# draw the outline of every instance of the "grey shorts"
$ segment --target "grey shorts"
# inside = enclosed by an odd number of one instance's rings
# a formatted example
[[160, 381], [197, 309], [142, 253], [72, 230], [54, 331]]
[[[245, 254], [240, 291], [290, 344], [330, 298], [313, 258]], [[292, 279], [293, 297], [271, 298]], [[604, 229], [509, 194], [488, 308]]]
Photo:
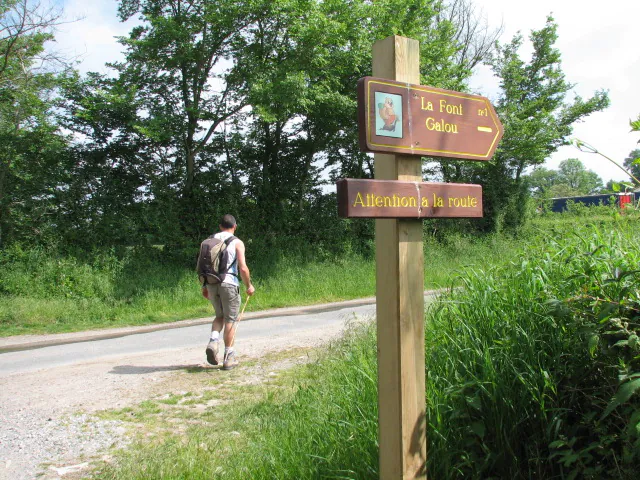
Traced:
[[239, 291], [239, 287], [226, 283], [219, 284], [207, 285], [210, 300], [214, 308], [216, 317], [223, 317], [226, 323], [232, 323], [237, 321], [239, 310], [240, 310], [241, 298]]

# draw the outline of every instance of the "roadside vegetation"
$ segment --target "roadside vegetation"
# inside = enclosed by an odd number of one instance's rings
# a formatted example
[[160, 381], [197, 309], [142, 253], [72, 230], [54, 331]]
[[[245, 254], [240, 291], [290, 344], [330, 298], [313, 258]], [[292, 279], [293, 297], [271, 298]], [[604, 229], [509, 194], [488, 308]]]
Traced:
[[[72, 253], [53, 247], [21, 247], [17, 244], [0, 251], [0, 336], [45, 333], [56, 333], [160, 323], [211, 316], [213, 307], [201, 296], [195, 272], [196, 244], [186, 247], [125, 247]], [[371, 248], [361, 248], [358, 252], [342, 245], [335, 253], [322, 248], [307, 247], [312, 253], [305, 254], [298, 240], [292, 239], [288, 244], [288, 251], [248, 246], [249, 263], [257, 292], [247, 307], [247, 311], [305, 305], [375, 296], [375, 259]], [[507, 233], [481, 236], [463, 233], [464, 228], [447, 229], [447, 225], [425, 223], [424, 239], [425, 261], [425, 289], [436, 289], [459, 284], [458, 273], [465, 267], [485, 268], [511, 261], [525, 245], [561, 225], [579, 226], [595, 219], [605, 222], [620, 214], [608, 207], [587, 208], [581, 205], [570, 205], [570, 214], [561, 216], [546, 211], [516, 235]]]
[[[459, 272], [460, 289], [450, 290], [429, 307], [425, 315], [426, 393], [428, 416], [428, 477], [445, 479], [522, 478], [552, 478], [635, 479], [640, 452], [640, 291], [639, 287], [640, 233], [637, 214], [621, 216], [611, 210], [590, 222], [579, 216], [551, 215], [539, 235], [532, 235], [507, 262], [470, 265]], [[254, 388], [247, 398], [245, 382], [236, 401], [231, 387], [218, 388], [219, 377], [214, 377], [208, 394], [190, 392], [171, 402], [204, 404], [178, 431], [168, 428], [151, 440], [143, 434], [133, 446], [118, 454], [110, 465], [100, 465], [100, 478], [205, 478], [252, 479], [378, 478], [376, 329], [368, 324], [354, 326], [343, 339], [309, 363], [278, 376], [278, 380]], [[156, 428], [165, 408], [156, 400], [129, 411], [110, 414], [135, 419], [136, 426]], [[226, 395], [223, 406], [207, 403], [212, 395]], [[250, 370], [240, 370], [235, 375], [246, 376]]]
[[[37, 333], [54, 333], [167, 322], [212, 315], [212, 307], [201, 295], [195, 271], [195, 261], [198, 245], [188, 248], [174, 249], [158, 247], [98, 250], [93, 253], [63, 254], [53, 248], [38, 247], [26, 249], [16, 246], [0, 251], [0, 336]], [[369, 254], [342, 252], [335, 254], [318, 252], [310, 257], [295, 251], [252, 252], [248, 246], [249, 262], [257, 292], [248, 305], [247, 311], [252, 311], [375, 296], [375, 259]], [[425, 257], [429, 260], [425, 272], [425, 288], [438, 288], [449, 285], [456, 270], [467, 264], [485, 265], [509, 257], [514, 248], [513, 240], [497, 236], [483, 239], [451, 234], [442, 242], [430, 235], [425, 243]]]

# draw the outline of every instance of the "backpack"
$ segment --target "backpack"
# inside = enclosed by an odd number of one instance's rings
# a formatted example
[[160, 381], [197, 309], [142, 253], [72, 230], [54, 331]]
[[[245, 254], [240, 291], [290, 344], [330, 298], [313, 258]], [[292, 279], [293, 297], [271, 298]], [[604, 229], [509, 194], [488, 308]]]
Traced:
[[227, 248], [230, 243], [238, 237], [232, 236], [223, 241], [213, 236], [209, 237], [201, 243], [197, 266], [198, 277], [203, 286], [207, 284], [218, 284], [223, 282], [226, 275], [235, 275], [227, 271], [236, 263], [237, 258], [227, 267], [229, 255]]

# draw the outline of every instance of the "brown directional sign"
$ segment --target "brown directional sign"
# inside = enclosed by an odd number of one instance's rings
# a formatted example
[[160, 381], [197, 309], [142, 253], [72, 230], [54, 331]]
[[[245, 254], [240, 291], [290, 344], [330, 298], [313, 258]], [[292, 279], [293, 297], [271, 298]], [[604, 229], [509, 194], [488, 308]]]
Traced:
[[482, 217], [482, 189], [481, 185], [421, 182], [410, 182], [391, 180], [340, 179], [337, 183], [338, 209], [339, 216], [345, 218], [461, 218]]
[[475, 160], [490, 160], [503, 134], [503, 128], [489, 100], [481, 96], [366, 76], [358, 81], [358, 103], [360, 144], [362, 151], [457, 158]]

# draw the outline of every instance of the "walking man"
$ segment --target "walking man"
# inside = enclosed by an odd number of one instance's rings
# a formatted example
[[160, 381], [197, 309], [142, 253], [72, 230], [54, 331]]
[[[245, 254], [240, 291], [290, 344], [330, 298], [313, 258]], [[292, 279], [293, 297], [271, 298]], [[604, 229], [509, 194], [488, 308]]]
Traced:
[[219, 348], [220, 334], [224, 326], [223, 338], [225, 345], [222, 370], [230, 370], [238, 365], [233, 346], [241, 302], [239, 287], [241, 278], [246, 286], [246, 292], [248, 296], [254, 295], [255, 289], [251, 282], [250, 273], [245, 257], [245, 246], [243, 242], [234, 236], [237, 226], [235, 218], [228, 213], [221, 218], [219, 227], [220, 231], [211, 237], [223, 242], [230, 241], [227, 245], [226, 265], [221, 265], [220, 271], [225, 271], [221, 283], [207, 284], [202, 285], [202, 293], [204, 297], [209, 299], [215, 309], [215, 318], [212, 325], [210, 340], [206, 349], [207, 362], [217, 366], [219, 362]]

